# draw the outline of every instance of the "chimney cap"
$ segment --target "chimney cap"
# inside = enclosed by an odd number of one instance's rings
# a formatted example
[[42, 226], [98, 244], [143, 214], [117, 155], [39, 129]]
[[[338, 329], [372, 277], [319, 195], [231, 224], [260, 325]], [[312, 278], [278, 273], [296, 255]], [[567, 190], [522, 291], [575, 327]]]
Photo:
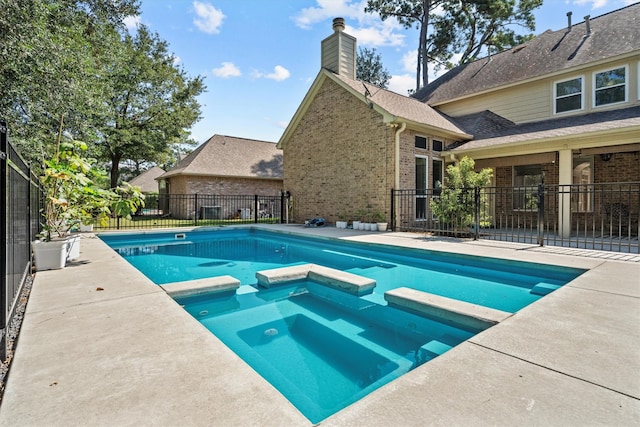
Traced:
[[344, 18], [340, 17], [337, 17], [333, 19], [333, 29], [335, 32], [339, 32], [344, 31], [345, 27], [345, 22]]

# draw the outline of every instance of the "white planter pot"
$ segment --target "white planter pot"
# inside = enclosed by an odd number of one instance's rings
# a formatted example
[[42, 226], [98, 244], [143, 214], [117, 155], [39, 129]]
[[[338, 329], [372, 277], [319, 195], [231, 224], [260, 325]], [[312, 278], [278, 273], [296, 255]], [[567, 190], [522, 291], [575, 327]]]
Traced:
[[347, 222], [345, 221], [336, 221], [336, 227], [342, 229], [346, 229], [347, 227]]
[[356, 230], [360, 230], [361, 222], [359, 221], [353, 221], [353, 229]]
[[66, 264], [68, 248], [68, 242], [65, 238], [60, 240], [53, 240], [49, 242], [37, 241], [32, 242], [32, 247], [34, 255], [36, 270], [40, 271], [64, 268]]
[[67, 261], [75, 260], [80, 257], [80, 235], [75, 234], [66, 238], [68, 243], [67, 250]]
[[377, 230], [380, 231], [386, 231], [387, 229], [388, 223], [386, 222], [381, 222], [376, 224], [377, 226]]
[[86, 224], [80, 224], [79, 229], [80, 232], [92, 232], [94, 227], [94, 225], [92, 224], [84, 225]]

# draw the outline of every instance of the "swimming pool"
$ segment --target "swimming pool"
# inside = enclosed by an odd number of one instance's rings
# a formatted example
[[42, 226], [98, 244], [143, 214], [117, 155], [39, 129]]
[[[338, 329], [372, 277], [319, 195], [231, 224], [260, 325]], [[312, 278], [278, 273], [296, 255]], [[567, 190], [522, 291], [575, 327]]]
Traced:
[[313, 263], [377, 280], [373, 294], [362, 297], [385, 306], [384, 292], [402, 286], [500, 310], [513, 313], [585, 272], [579, 269], [471, 256], [370, 244], [334, 239], [322, 239], [247, 228], [236, 229], [224, 228], [204, 231], [99, 235], [105, 242], [156, 284], [165, 284], [215, 276], [230, 275], [240, 280], [242, 285], [255, 286], [257, 271], [298, 264]]
[[[376, 389], [454, 347], [482, 330], [475, 324], [440, 315], [435, 311], [422, 312], [392, 303], [386, 295], [403, 288], [414, 289], [434, 297], [457, 300], [472, 307], [482, 307], [509, 315], [580, 275], [584, 270], [554, 266], [476, 257], [331, 239], [316, 238], [247, 228], [184, 232], [99, 235], [103, 240], [133, 265], [168, 292], [187, 283], [201, 283], [211, 277], [228, 277], [238, 284], [224, 291], [173, 297], [181, 306], [275, 387], [313, 423], [317, 423]], [[363, 292], [350, 292], [339, 286], [332, 286], [337, 278], [318, 282], [310, 277], [293, 277], [291, 270], [305, 269], [307, 265], [315, 265], [331, 274], [374, 280], [374, 287]], [[274, 273], [274, 286], [260, 281]], [[278, 275], [292, 278], [278, 282]]]

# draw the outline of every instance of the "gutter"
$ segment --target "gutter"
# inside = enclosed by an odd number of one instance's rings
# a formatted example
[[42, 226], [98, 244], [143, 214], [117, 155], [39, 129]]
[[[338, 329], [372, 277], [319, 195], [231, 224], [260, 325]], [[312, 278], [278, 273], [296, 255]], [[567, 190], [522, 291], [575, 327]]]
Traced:
[[400, 134], [405, 130], [407, 125], [406, 122], [402, 122], [398, 128], [398, 122], [390, 123], [391, 128], [395, 128], [395, 156], [394, 187], [395, 189], [399, 189], [400, 185]]

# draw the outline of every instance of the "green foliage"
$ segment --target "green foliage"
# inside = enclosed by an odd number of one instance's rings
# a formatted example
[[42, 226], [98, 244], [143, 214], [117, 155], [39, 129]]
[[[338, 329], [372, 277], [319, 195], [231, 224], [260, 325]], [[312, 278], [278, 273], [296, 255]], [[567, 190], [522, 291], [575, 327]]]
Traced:
[[43, 227], [45, 240], [50, 240], [54, 237], [64, 237], [74, 227], [82, 223], [89, 224], [95, 222], [102, 224], [108, 223], [111, 212], [128, 217], [138, 208], [142, 206], [144, 197], [137, 188], [118, 188], [114, 190], [108, 190], [100, 187], [99, 182], [104, 182], [106, 177], [104, 172], [93, 165], [96, 160], [85, 157], [84, 153], [87, 149], [87, 145], [83, 142], [71, 140], [67, 141], [59, 140], [57, 145], [58, 149], [53, 158], [45, 160], [43, 174], [40, 179], [44, 189], [45, 199], [43, 213], [44, 222]]
[[[23, 156], [36, 170], [55, 155], [56, 145], [50, 143], [60, 131], [71, 138], [86, 142], [88, 155], [112, 162], [111, 187], [117, 187], [120, 162], [129, 160], [134, 162], [171, 163], [173, 147], [194, 144], [187, 131], [200, 117], [200, 106], [195, 98], [205, 89], [201, 77], [191, 79], [175, 63], [166, 43], [142, 26], [134, 36], [130, 36], [123, 23], [125, 17], [139, 14], [139, 0], [76, 0], [54, 1], [30, 0], [0, 0], [0, 33], [3, 37], [0, 52], [0, 83], [4, 89], [0, 101], [0, 110], [10, 129], [12, 140]], [[59, 129], [59, 117], [64, 117], [64, 129]]]
[[[485, 187], [491, 182], [492, 174], [492, 170], [488, 168], [481, 170], [479, 173], [474, 170], [475, 163], [473, 159], [465, 156], [456, 164], [447, 166], [447, 171], [446, 185], [442, 187], [441, 195], [433, 198], [431, 206], [436, 217], [445, 223], [453, 225], [457, 229], [463, 229], [473, 224], [474, 220], [475, 194], [473, 189]], [[487, 221], [487, 218], [481, 218], [481, 221]]]
[[[475, 1], [456, 2], [448, 1], [442, 3], [442, 13], [432, 15], [433, 29], [428, 39], [428, 45], [430, 49], [430, 57], [438, 63], [444, 65], [448, 68], [475, 60], [489, 48], [494, 53], [499, 52], [523, 43], [534, 36], [516, 34], [515, 29], [518, 25], [528, 31], [535, 31], [535, 19], [532, 11], [542, 5], [542, 0], [508, 0], [490, 1], [479, 0]], [[459, 59], [457, 63], [450, 62], [454, 55], [458, 55]]]
[[[483, 50], [491, 46], [494, 51], [500, 51], [520, 44], [532, 37], [531, 35], [520, 36], [515, 33], [514, 26], [520, 26], [531, 31], [535, 30], [534, 10], [542, 5], [542, 0], [479, 0], [465, 1], [443, 0], [368, 0], [365, 12], [378, 13], [383, 21], [393, 16], [405, 28], [417, 27], [419, 31], [418, 42], [418, 62], [416, 78], [416, 90], [428, 83], [428, 63], [433, 62], [438, 67], [452, 68], [457, 65], [476, 59]], [[457, 53], [462, 55], [456, 65], [450, 61]]]
[[359, 48], [356, 63], [356, 75], [357, 79], [370, 83], [378, 87], [387, 89], [391, 74], [383, 66], [380, 54], [377, 53], [376, 49]]

